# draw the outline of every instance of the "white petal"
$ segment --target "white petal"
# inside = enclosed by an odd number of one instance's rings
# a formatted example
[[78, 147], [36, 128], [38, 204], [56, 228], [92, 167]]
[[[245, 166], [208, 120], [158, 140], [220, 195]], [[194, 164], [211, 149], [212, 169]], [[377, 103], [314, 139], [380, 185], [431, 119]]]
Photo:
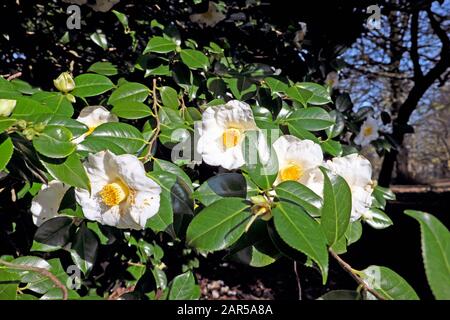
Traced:
[[372, 170], [370, 162], [362, 156], [357, 154], [351, 154], [344, 157], [336, 157], [326, 163], [326, 167], [335, 173], [343, 177], [349, 185], [351, 189], [352, 188], [357, 186], [364, 187], [371, 184], [371, 180]]
[[160, 197], [159, 193], [145, 192], [139, 192], [136, 194], [135, 203], [129, 206], [128, 210], [126, 215], [123, 216], [124, 220], [129, 218], [132, 221], [127, 221], [130, 228], [137, 229], [144, 229], [146, 224], [147, 220], [157, 214], [159, 210], [160, 206]]
[[115, 168], [116, 167], [112, 167], [112, 160], [111, 160], [114, 155], [109, 151], [102, 151], [95, 154], [90, 154], [87, 161], [83, 164], [85, 168], [91, 184], [91, 189], [94, 194], [102, 189], [104, 185], [108, 184], [116, 179]]
[[110, 113], [107, 109], [102, 106], [89, 106], [82, 109], [77, 119], [80, 122], [84, 124], [90, 128], [94, 127], [94, 128], [102, 124], [109, 122], [117, 122], [119, 121], [116, 115]]
[[372, 189], [367, 190], [363, 188], [359, 187], [354, 187], [352, 190], [352, 204], [351, 221], [354, 221], [358, 219], [368, 211], [371, 205], [372, 200], [371, 193], [372, 193]]
[[40, 226], [44, 222], [58, 215], [58, 210], [61, 204], [61, 202], [65, 194], [70, 187], [66, 185], [59, 181], [53, 180], [47, 185], [43, 185], [39, 192], [32, 201], [31, 208], [30, 210], [33, 216], [33, 221], [36, 226]]

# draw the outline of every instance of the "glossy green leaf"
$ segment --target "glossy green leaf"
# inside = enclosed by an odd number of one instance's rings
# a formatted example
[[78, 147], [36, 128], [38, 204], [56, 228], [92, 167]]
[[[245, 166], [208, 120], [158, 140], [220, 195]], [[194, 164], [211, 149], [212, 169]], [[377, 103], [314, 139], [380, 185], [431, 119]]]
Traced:
[[350, 245], [356, 242], [361, 238], [362, 234], [362, 225], [360, 221], [355, 221], [350, 223], [349, 223], [348, 227], [345, 233], [345, 237], [347, 240], [347, 245]]
[[250, 266], [257, 267], [263, 267], [271, 264], [276, 261], [276, 259], [258, 250], [256, 247], [252, 246], [251, 249], [251, 257]]
[[195, 278], [192, 272], [188, 272], [184, 273], [177, 276], [173, 279], [170, 285], [169, 293], [168, 298], [170, 300], [197, 300], [200, 296], [200, 288], [195, 282]]
[[272, 93], [279, 93], [286, 92], [286, 91], [288, 88], [288, 84], [280, 79], [273, 77], [268, 77], [264, 79], [265, 83], [267, 84], [270, 89]]
[[77, 155], [74, 153], [65, 159], [57, 159], [59, 160], [45, 158], [41, 159], [43, 164], [50, 174], [56, 179], [68, 185], [85, 189], [90, 190], [90, 182], [83, 165]]
[[36, 123], [42, 123], [47, 126], [58, 127], [63, 127], [69, 130], [72, 134], [74, 138], [78, 137], [88, 131], [88, 127], [84, 124], [68, 117], [63, 115], [57, 114], [40, 114], [34, 117]]
[[328, 273], [328, 253], [326, 243], [326, 239], [318, 223], [305, 212], [300, 206], [288, 202], [280, 201], [272, 211], [275, 227], [278, 234], [288, 245], [305, 254], [317, 263], [322, 273], [323, 283], [325, 284]]
[[43, 155], [48, 157], [55, 158], [64, 158], [68, 156], [74, 152], [76, 148], [75, 144], [71, 142], [73, 136], [70, 130], [64, 127], [50, 126], [45, 128], [43, 132], [33, 139], [33, 145], [38, 152]]
[[123, 102], [144, 102], [147, 98], [150, 92], [149, 88], [142, 84], [134, 82], [126, 82], [113, 91], [111, 95], [108, 100], [108, 104], [113, 105]]
[[324, 168], [320, 168], [324, 176], [324, 180], [323, 203], [321, 217], [321, 226], [330, 246], [337, 242], [342, 237], [346, 231], [350, 220], [352, 204], [351, 191], [345, 180], [341, 177], [332, 173]]
[[450, 234], [448, 229], [435, 217], [425, 212], [410, 210], [406, 210], [405, 213], [414, 218], [419, 222], [421, 231], [421, 241], [423, 261], [428, 282], [436, 299], [449, 300], [450, 296]]
[[0, 117], [0, 133], [8, 129], [17, 122], [17, 120], [10, 118], [6, 118]]
[[333, 290], [326, 293], [317, 299], [318, 300], [362, 300], [360, 295], [357, 291], [351, 290]]
[[107, 76], [112, 76], [117, 74], [118, 72], [116, 66], [109, 62], [96, 62], [89, 67], [88, 72], [93, 72], [99, 74], [101, 74]]
[[72, 104], [65, 95], [59, 92], [52, 92], [38, 91], [32, 95], [32, 98], [45, 106], [50, 109], [49, 113], [50, 112], [56, 115], [70, 117], [73, 115], [74, 111]]
[[372, 227], [376, 229], [384, 229], [392, 225], [393, 223], [392, 221], [386, 213], [380, 210], [375, 208], [371, 208], [365, 217], [363, 218], [366, 223]]
[[163, 86], [160, 90], [161, 97], [163, 105], [170, 108], [175, 109], [177, 109], [179, 105], [178, 94], [176, 90], [171, 87], [167, 86]]
[[87, 97], [96, 96], [106, 92], [112, 89], [114, 85], [110, 79], [103, 75], [95, 74], [81, 74], [74, 79], [76, 85], [74, 90], [70, 93], [78, 97]]
[[105, 123], [97, 127], [79, 146], [79, 150], [88, 151], [94, 153], [104, 150], [109, 150], [118, 155], [121, 154], [135, 154], [144, 146], [146, 142], [143, 137], [141, 132], [133, 126], [128, 124], [114, 122], [116, 123]]
[[295, 101], [299, 102], [303, 107], [307, 107], [308, 100], [312, 97], [312, 92], [303, 89], [296, 86], [294, 86], [286, 89], [286, 93], [288, 97]]
[[388, 268], [384, 267], [376, 266], [369, 266], [369, 267], [361, 271], [361, 276], [368, 287], [374, 290], [386, 299], [389, 300], [418, 300], [419, 298], [414, 290], [402, 277], [392, 270]]
[[0, 171], [4, 170], [6, 166], [9, 162], [13, 154], [14, 150], [14, 146], [11, 139], [7, 136], [0, 135]]
[[150, 52], [163, 53], [167, 53], [175, 50], [176, 49], [176, 45], [172, 40], [168, 39], [158, 36], [154, 37], [152, 37], [147, 44], [146, 48], [144, 50], [143, 54], [149, 53]]
[[112, 109], [111, 112], [117, 115], [118, 117], [126, 119], [139, 119], [151, 116], [152, 114], [150, 107], [140, 102], [135, 102], [121, 101], [123, 102], [116, 103]]
[[187, 230], [187, 241], [188, 245], [203, 251], [215, 251], [223, 249], [231, 245], [238, 240], [243, 233], [247, 222], [251, 215], [248, 204], [243, 199], [237, 198], [226, 198], [216, 201], [204, 209], [194, 217]]
[[189, 68], [194, 69], [207, 69], [209, 66], [209, 61], [207, 56], [206, 56], [201, 52], [196, 50], [190, 49], [183, 49], [180, 53], [183, 63], [186, 64]]
[[[44, 222], [37, 230], [34, 236], [34, 241], [44, 245], [34, 249], [42, 249], [37, 251], [54, 251], [55, 248], [61, 248], [65, 246], [69, 241], [74, 227], [72, 218], [66, 217], [61, 216], [50, 219]], [[49, 249], [51, 250], [44, 250]]]
[[333, 140], [327, 140], [320, 143], [322, 149], [325, 153], [329, 154], [334, 157], [342, 156], [343, 150], [342, 146], [340, 143], [340, 142]]
[[310, 104], [317, 105], [323, 105], [328, 103], [332, 101], [327, 89], [325, 87], [315, 83], [307, 82], [301, 82], [303, 83], [298, 83], [296, 86], [302, 89], [310, 91], [312, 95], [308, 100], [309, 105]]
[[192, 182], [188, 175], [178, 166], [171, 162], [165, 160], [154, 158], [153, 163], [154, 166], [153, 169], [156, 172], [168, 172], [173, 174], [184, 181], [189, 188], [192, 193], [193, 191]]
[[96, 235], [87, 227], [86, 223], [82, 223], [74, 238], [70, 251], [72, 258], [75, 263], [84, 274], [87, 274], [92, 268], [96, 260], [97, 256], [98, 248], [99, 244]]
[[90, 38], [93, 42], [104, 50], [107, 50], [108, 48], [108, 42], [105, 35], [101, 31], [97, 31], [97, 32], [91, 34], [90, 37]]
[[299, 109], [293, 112], [286, 120], [288, 122], [293, 126], [298, 127], [311, 131], [316, 131], [325, 129], [329, 127], [334, 124], [333, 120], [325, 110], [319, 107], [310, 107], [305, 109]]
[[195, 197], [206, 206], [208, 206], [217, 201], [225, 197], [229, 197], [246, 198], [246, 181], [243, 175], [238, 173], [223, 173], [217, 175], [210, 178], [206, 181], [195, 191], [194, 196]]
[[25, 97], [16, 98], [17, 103], [15, 108], [11, 117], [18, 119], [22, 119], [32, 121], [34, 116], [44, 113], [52, 113], [52, 110], [48, 106], [44, 105], [33, 99]]
[[278, 198], [282, 199], [284, 201], [290, 201], [295, 203], [299, 205], [304, 208], [307, 213], [314, 217], [320, 216], [321, 212], [322, 202], [322, 198], [310, 189], [302, 184], [295, 181], [285, 181], [276, 186], [275, 189]]

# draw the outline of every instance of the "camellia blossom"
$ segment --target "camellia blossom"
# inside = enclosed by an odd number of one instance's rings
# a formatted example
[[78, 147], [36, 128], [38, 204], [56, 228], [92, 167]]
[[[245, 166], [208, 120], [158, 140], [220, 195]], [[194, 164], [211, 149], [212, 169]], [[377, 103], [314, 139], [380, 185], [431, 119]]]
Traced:
[[[207, 164], [215, 166], [220, 166], [229, 170], [238, 168], [245, 164], [242, 145], [247, 131], [257, 131], [259, 130], [255, 122], [251, 108], [248, 104], [236, 100], [232, 100], [224, 105], [216, 106], [207, 108], [203, 113], [202, 118], [202, 125], [200, 129], [200, 137], [197, 146], [197, 150]], [[262, 134], [258, 134], [256, 150], [260, 150], [262, 159], [267, 157], [264, 138], [262, 140]]]
[[57, 79], [53, 80], [55, 87], [60, 91], [64, 93], [67, 93], [71, 91], [75, 88], [75, 82], [73, 78], [69, 72], [64, 72], [59, 75]]
[[91, 192], [84, 189], [77, 188], [75, 193], [77, 201], [81, 206], [84, 214], [87, 219], [94, 220], [106, 225], [139, 230], [144, 228], [148, 219], [158, 213], [160, 205], [160, 197], [161, 189], [159, 185], [147, 176], [143, 164], [136, 156], [127, 154], [118, 156], [108, 151], [103, 151], [89, 156], [87, 161], [84, 165], [90, 181], [91, 187]]
[[378, 130], [378, 124], [376, 120], [371, 117], [368, 117], [364, 122], [361, 127], [360, 131], [356, 138], [354, 140], [355, 143], [362, 146], [366, 146], [379, 137]]
[[358, 219], [368, 211], [371, 205], [372, 201], [373, 184], [371, 179], [372, 171], [371, 163], [367, 159], [360, 155], [356, 154], [351, 154], [344, 157], [336, 157], [326, 162], [325, 166], [334, 173], [343, 177], [351, 189], [352, 197], [352, 203], [351, 220], [354, 221]]
[[208, 7], [208, 11], [207, 11], [203, 13], [194, 14], [190, 15], [190, 19], [191, 21], [200, 25], [204, 25], [208, 27], [212, 27], [214, 26], [221, 21], [225, 19], [226, 16], [219, 11], [216, 3], [210, 1]]
[[323, 154], [320, 145], [317, 144], [310, 140], [303, 140], [291, 135], [285, 135], [280, 137], [274, 142], [273, 147], [277, 155], [279, 168], [278, 175], [274, 183], [276, 185], [282, 182], [292, 180], [303, 184], [321, 196], [323, 187], [323, 177], [318, 167], [323, 164]]
[[0, 117], [8, 117], [13, 111], [16, 105], [16, 100], [6, 99], [0, 99]]
[[58, 211], [65, 194], [70, 187], [59, 181], [53, 180], [46, 185], [44, 184], [41, 189], [32, 201], [31, 208], [30, 210], [32, 214], [34, 225], [39, 226], [46, 221], [57, 216], [58, 216]]
[[100, 126], [102, 124], [110, 122], [118, 122], [119, 120], [117, 116], [112, 113], [102, 106], [89, 106], [82, 109], [77, 119], [76, 120], [84, 124], [88, 127], [88, 131], [79, 137], [72, 141], [77, 144], [80, 143], [89, 135], [94, 131], [96, 127]]

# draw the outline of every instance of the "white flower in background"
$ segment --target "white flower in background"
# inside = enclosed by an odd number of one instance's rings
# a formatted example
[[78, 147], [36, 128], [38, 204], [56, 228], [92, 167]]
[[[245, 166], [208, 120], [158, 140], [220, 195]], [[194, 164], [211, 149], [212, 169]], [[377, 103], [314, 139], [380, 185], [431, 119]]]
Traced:
[[371, 179], [372, 173], [372, 167], [370, 162], [362, 156], [357, 154], [351, 154], [344, 157], [337, 157], [327, 161], [325, 166], [334, 173], [343, 177], [351, 189], [352, 197], [352, 205], [351, 220], [354, 221], [358, 219], [368, 211], [371, 205], [372, 201], [371, 195], [373, 190], [373, 184]]
[[295, 47], [301, 48], [305, 37], [307, 32], [307, 24], [303, 22], [299, 22], [300, 28], [300, 30], [296, 31], [293, 42], [297, 46]]
[[323, 154], [320, 146], [312, 141], [310, 140], [303, 140], [291, 135], [285, 135], [280, 137], [274, 142], [273, 147], [277, 155], [278, 161], [279, 172], [274, 184], [275, 185], [285, 181], [296, 181], [303, 184], [321, 196], [323, 187], [323, 176], [318, 168], [323, 162]]
[[46, 185], [42, 185], [41, 189], [32, 201], [31, 208], [30, 210], [32, 214], [34, 225], [39, 226], [46, 221], [57, 216], [58, 216], [58, 210], [61, 204], [61, 202], [65, 194], [70, 187], [59, 181], [53, 180]]
[[119, 120], [117, 116], [112, 113], [102, 106], [89, 106], [82, 109], [77, 119], [76, 120], [84, 124], [88, 127], [88, 131], [79, 137], [72, 141], [77, 144], [80, 143], [89, 135], [94, 131], [96, 127], [100, 126], [102, 124], [110, 122], [118, 122]]
[[359, 133], [354, 140], [355, 143], [362, 146], [366, 146], [379, 137], [378, 130], [378, 124], [376, 120], [371, 117], [368, 117], [364, 122], [362, 125]]
[[[208, 165], [219, 166], [229, 170], [238, 168], [245, 164], [242, 148], [242, 143], [244, 140], [246, 131], [250, 131], [259, 130], [256, 125], [251, 108], [248, 104], [236, 100], [232, 100], [224, 105], [216, 106], [207, 108], [203, 113], [202, 118], [202, 125], [200, 129], [200, 137], [197, 146], [197, 152], [202, 155], [202, 158]], [[264, 139], [261, 139], [262, 134], [258, 134], [257, 150], [264, 151], [268, 149], [263, 150], [265, 143]], [[262, 157], [266, 158], [268, 154], [263, 154]]]
[[216, 3], [210, 1], [208, 7], [208, 11], [207, 11], [203, 13], [194, 14], [190, 15], [190, 19], [191, 21], [200, 25], [204, 25], [208, 27], [212, 27], [216, 25], [218, 23], [226, 18], [226, 16], [219, 11]]
[[16, 105], [16, 100], [4, 99], [0, 99], [0, 117], [8, 117], [13, 111]]
[[160, 196], [161, 190], [160, 186], [147, 176], [143, 165], [136, 156], [127, 154], [118, 156], [108, 151], [102, 151], [93, 155], [89, 155], [88, 160], [84, 165], [90, 181], [91, 187], [91, 194], [88, 190], [76, 188], [76, 197], [77, 201], [82, 207], [84, 214], [87, 219], [98, 221], [102, 224], [123, 228], [135, 229], [139, 230], [145, 228], [146, 220], [158, 213], [160, 205]]

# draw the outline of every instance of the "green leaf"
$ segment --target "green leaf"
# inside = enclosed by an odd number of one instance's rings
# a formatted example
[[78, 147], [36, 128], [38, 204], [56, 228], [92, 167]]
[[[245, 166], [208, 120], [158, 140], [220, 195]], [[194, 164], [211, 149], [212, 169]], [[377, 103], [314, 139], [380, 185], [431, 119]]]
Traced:
[[143, 137], [141, 132], [133, 126], [128, 124], [115, 122], [116, 123], [105, 123], [97, 127], [79, 146], [79, 150], [95, 153], [107, 149], [118, 155], [123, 154], [135, 154], [144, 146], [146, 142]]
[[105, 35], [99, 29], [97, 32], [93, 33], [90, 35], [90, 39], [96, 44], [102, 48], [103, 50], [107, 50], [108, 48], [108, 42]]
[[45, 156], [58, 159], [67, 157], [74, 152], [76, 148], [75, 144], [71, 142], [72, 136], [73, 138], [71, 131], [64, 127], [50, 126], [45, 128], [43, 132], [33, 139], [33, 145], [36, 150], [41, 154]]
[[115, 89], [108, 100], [108, 104], [112, 105], [116, 105], [120, 102], [144, 102], [147, 98], [150, 92], [149, 88], [142, 84], [134, 82], [127, 82]]
[[121, 101], [123, 102], [116, 103], [112, 109], [111, 112], [122, 118], [127, 119], [139, 119], [151, 116], [152, 114], [150, 107], [140, 102], [135, 102]]
[[237, 198], [226, 198], [217, 201], [205, 208], [196, 215], [190, 224], [187, 230], [187, 241], [188, 245], [194, 247], [199, 250], [206, 251], [215, 251], [223, 249], [231, 245], [238, 240], [243, 233], [247, 222], [251, 215], [248, 204], [243, 199]]
[[288, 123], [289, 133], [301, 139], [305, 139], [310, 140], [318, 144], [322, 143], [321, 142], [314, 134], [307, 130], [300, 127], [294, 125], [294, 123]]
[[419, 222], [421, 230], [421, 237], [422, 253], [426, 275], [432, 291], [436, 299], [450, 300], [450, 234], [448, 229], [435, 217], [425, 212], [410, 210], [406, 210], [405, 213], [414, 218]]
[[74, 225], [73, 226], [73, 221], [71, 218], [62, 216], [53, 218], [46, 221], [38, 228], [34, 236], [34, 240], [44, 246], [37, 246], [39, 250], [34, 251], [53, 251], [57, 248], [62, 248], [69, 242]]
[[328, 273], [328, 253], [326, 243], [326, 239], [318, 223], [305, 212], [300, 206], [288, 202], [280, 201], [272, 211], [275, 227], [279, 235], [288, 245], [305, 254], [317, 263], [322, 273], [323, 283], [325, 285]]
[[73, 115], [74, 111], [72, 104], [68, 100], [66, 96], [59, 92], [51, 92], [39, 91], [32, 95], [33, 99], [41, 103], [51, 110], [49, 112], [62, 116], [70, 117]]
[[200, 290], [199, 286], [195, 282], [195, 278], [192, 272], [188, 271], [188, 272], [182, 274], [175, 277], [172, 281], [170, 285], [169, 293], [168, 298], [170, 300], [197, 300], [200, 296]]
[[[42, 296], [41, 296], [39, 300], [62, 300], [63, 298], [63, 294], [60, 288], [53, 288], [47, 292]], [[76, 291], [72, 290], [68, 290], [68, 299], [70, 300], [79, 299], [80, 297]]]
[[325, 129], [333, 125], [334, 123], [328, 113], [323, 109], [319, 107], [311, 107], [304, 109], [299, 109], [293, 112], [285, 121], [290, 122], [293, 126], [312, 131], [317, 131]]
[[190, 191], [193, 192], [192, 182], [188, 175], [178, 166], [174, 164], [171, 162], [165, 160], [154, 158], [153, 166], [153, 170], [156, 172], [168, 172], [173, 174], [184, 181], [189, 188]]
[[326, 129], [326, 133], [329, 138], [334, 138], [340, 135], [345, 127], [345, 120], [343, 114], [335, 110], [331, 110], [329, 114], [334, 123], [332, 126]]
[[56, 114], [40, 114], [34, 117], [35, 123], [42, 123], [49, 127], [63, 127], [69, 130], [72, 134], [74, 138], [78, 137], [88, 131], [88, 127], [84, 124], [75, 120], [62, 115]]
[[[45, 260], [41, 258], [33, 256], [24, 256], [17, 258], [10, 262], [12, 263], [25, 266], [36, 267], [48, 270], [51, 268], [50, 264]], [[25, 270], [16, 270], [22, 276], [21, 280], [25, 283], [34, 282], [41, 280], [43, 276], [37, 272]]]
[[258, 250], [256, 247], [252, 246], [251, 248], [252, 252], [251, 258], [250, 265], [254, 267], [263, 267], [269, 265], [274, 262], [276, 261], [276, 259]]
[[337, 157], [342, 155], [343, 151], [342, 144], [341, 146], [340, 142], [332, 140], [328, 140], [320, 142], [321, 147], [323, 151], [324, 152], [329, 154], [333, 156], [333, 157]]
[[345, 234], [345, 238], [347, 239], [347, 245], [350, 245], [358, 241], [360, 238], [362, 234], [362, 225], [360, 221], [356, 221], [349, 223], [349, 224]]
[[163, 86], [160, 90], [161, 96], [162, 101], [164, 106], [167, 107], [174, 109], [177, 109], [179, 105], [178, 94], [176, 90], [171, 87], [167, 86]]
[[346, 231], [350, 220], [352, 204], [351, 192], [349, 187], [345, 180], [341, 177], [332, 173], [321, 167], [321, 170], [324, 176], [324, 180], [323, 203], [321, 217], [321, 226], [330, 246], [337, 242], [342, 237]]
[[10, 118], [6, 118], [0, 117], [0, 133], [8, 129], [18, 121], [15, 119]]
[[18, 287], [20, 283], [21, 282], [20, 277], [17, 273], [13, 272], [8, 272], [10, 271], [0, 269], [0, 300], [16, 300], [17, 292]]
[[247, 186], [246, 181], [243, 175], [238, 173], [224, 173], [216, 175], [210, 178], [206, 181], [195, 191], [194, 196], [202, 203], [206, 206], [208, 206], [217, 201], [225, 197], [229, 197], [246, 198], [247, 191], [246, 193]]
[[180, 53], [182, 62], [187, 65], [189, 68], [194, 69], [207, 69], [209, 66], [209, 62], [208, 57], [201, 52], [196, 50], [190, 49], [183, 49]]
[[172, 40], [168, 39], [158, 36], [154, 37], [152, 37], [147, 44], [146, 48], [144, 50], [143, 54], [149, 53], [150, 52], [163, 53], [167, 53], [175, 50], [176, 49], [176, 45]]
[[80, 188], [90, 190], [90, 182], [83, 165], [77, 155], [74, 153], [70, 155], [70, 156], [63, 160], [61, 159], [58, 160], [45, 158], [41, 158], [41, 161], [52, 177], [66, 184], [71, 186]]
[[286, 91], [287, 96], [293, 100], [299, 102], [302, 106], [306, 108], [307, 106], [308, 101], [311, 97], [312, 96], [312, 92], [303, 89], [296, 86], [292, 86], [294, 87], [289, 87]]
[[45, 105], [44, 105], [33, 99], [25, 97], [16, 98], [17, 103], [12, 115], [12, 117], [18, 119], [22, 119], [30, 121], [33, 121], [33, 117], [39, 114], [44, 113], [52, 113], [51, 109]]
[[6, 166], [9, 162], [13, 154], [14, 150], [14, 146], [11, 139], [7, 136], [0, 135], [0, 171], [4, 170]]
[[272, 146], [268, 145], [269, 156], [265, 163], [263, 161], [260, 148], [254, 148], [259, 144], [258, 141], [261, 137], [262, 133], [257, 131], [247, 131], [244, 141], [242, 144], [243, 152], [247, 170], [250, 177], [260, 188], [267, 190], [271, 188], [278, 174], [278, 159], [275, 151]]
[[70, 93], [78, 97], [87, 97], [96, 96], [106, 92], [112, 89], [114, 85], [110, 79], [105, 76], [96, 74], [84, 74], [77, 76], [74, 80], [76, 85], [74, 90]]
[[364, 221], [372, 227], [376, 229], [384, 229], [392, 225], [393, 223], [392, 221], [386, 213], [380, 210], [375, 208], [371, 208], [368, 213], [367, 216], [369, 217], [363, 217]]
[[98, 241], [96, 236], [94, 232], [87, 227], [86, 223], [82, 223], [79, 229], [76, 234], [71, 247], [70, 251], [72, 258], [75, 263], [79, 268], [85, 275], [91, 270], [96, 260], [98, 248]]
[[374, 290], [386, 299], [389, 300], [418, 300], [419, 298], [413, 288], [399, 275], [389, 268], [372, 265], [361, 271], [361, 276], [368, 287]]
[[288, 88], [288, 84], [281, 79], [273, 77], [268, 77], [264, 79], [265, 82], [271, 90], [272, 94], [277, 93], [281, 93], [286, 92], [286, 91]]
[[318, 300], [362, 300], [360, 295], [357, 291], [349, 290], [333, 290], [326, 293], [317, 299]]
[[296, 84], [297, 87], [310, 91], [313, 95], [306, 101], [310, 104], [317, 105], [323, 105], [332, 102], [331, 98], [326, 88], [318, 84], [309, 82], [304, 82]]
[[307, 213], [314, 217], [320, 216], [321, 212], [322, 202], [322, 198], [310, 189], [302, 184], [295, 181], [285, 181], [276, 186], [275, 189], [278, 198], [284, 201], [290, 201], [303, 207]]
[[117, 74], [118, 72], [116, 66], [109, 62], [96, 62], [89, 67], [88, 72], [93, 72], [99, 74], [101, 74], [107, 76], [112, 76]]

